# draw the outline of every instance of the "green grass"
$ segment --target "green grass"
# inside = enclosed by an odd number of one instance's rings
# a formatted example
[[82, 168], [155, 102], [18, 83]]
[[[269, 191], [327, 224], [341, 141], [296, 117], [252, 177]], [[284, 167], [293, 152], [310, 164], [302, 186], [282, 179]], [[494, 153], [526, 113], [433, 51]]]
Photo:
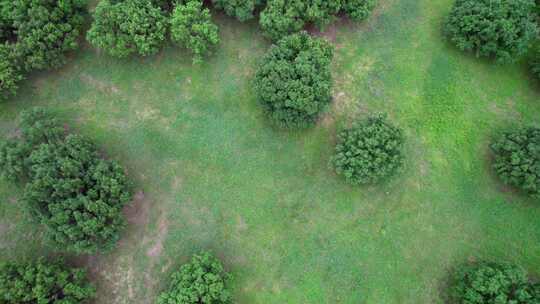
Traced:
[[[440, 26], [451, 5], [451, 0], [383, 0], [375, 14], [365, 24], [337, 23], [335, 42], [337, 48], [334, 62], [335, 102], [316, 128], [296, 133], [273, 129], [265, 118], [250, 86], [257, 63], [269, 46], [254, 23], [243, 25], [224, 17], [217, 17], [223, 41], [215, 55], [202, 66], [193, 66], [186, 52], [170, 46], [152, 58], [116, 60], [85, 46], [61, 71], [32, 75], [14, 100], [0, 105], [0, 133], [8, 135], [15, 131], [17, 113], [36, 105], [48, 107], [58, 113], [73, 129], [94, 139], [108, 155], [126, 165], [140, 192], [130, 215], [130, 225], [117, 249], [106, 255], [70, 258], [71, 262], [89, 267], [99, 290], [96, 303], [154, 303], [157, 294], [167, 285], [169, 274], [201, 248], [212, 250], [233, 274], [235, 303], [444, 303], [446, 278], [454, 265], [473, 259], [492, 259], [520, 263], [533, 274], [540, 275], [540, 204], [502, 185], [491, 173], [488, 144], [502, 130], [512, 126], [538, 123], [540, 112], [540, 88], [531, 79], [523, 64], [501, 66], [460, 53], [444, 42]], [[403, 128], [407, 136], [407, 166], [401, 175], [379, 186], [351, 187], [327, 168], [338, 128], [353, 119], [377, 112], [387, 112], [391, 120]], [[0, 259], [16, 259], [55, 254], [42, 240], [42, 231], [19, 206], [20, 189], [3, 181], [0, 185]]]

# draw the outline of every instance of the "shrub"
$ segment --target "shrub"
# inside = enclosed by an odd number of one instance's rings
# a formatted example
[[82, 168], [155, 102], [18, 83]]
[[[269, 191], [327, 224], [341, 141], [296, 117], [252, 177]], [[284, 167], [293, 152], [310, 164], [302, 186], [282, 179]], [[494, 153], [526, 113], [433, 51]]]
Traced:
[[491, 149], [494, 155], [494, 168], [499, 177], [507, 184], [521, 189], [526, 192], [534, 196], [540, 196], [540, 128], [529, 127], [531, 128], [522, 128], [505, 133], [491, 145]]
[[82, 0], [22, 0], [18, 1], [6, 0], [1, 0], [0, 7], [0, 14], [2, 14], [3, 31], [2, 36], [4, 42], [14, 43], [14, 49], [18, 58], [22, 59], [22, 64], [27, 71], [34, 69], [56, 68], [65, 63], [65, 52], [78, 49], [78, 40], [84, 20], [83, 14], [86, 8], [86, 1]]
[[218, 31], [218, 27], [212, 23], [210, 14], [208, 9], [202, 7], [202, 1], [198, 0], [193, 0], [184, 5], [178, 5], [174, 10], [171, 19], [171, 36], [173, 41], [191, 50], [194, 54], [194, 62], [201, 62], [203, 57], [209, 53], [211, 47], [219, 42]]
[[227, 286], [230, 276], [223, 268], [220, 262], [214, 257], [208, 253], [203, 253], [193, 256], [191, 262], [180, 267], [180, 270], [172, 275], [170, 286], [169, 290], [160, 295], [157, 302], [159, 304], [192, 304], [205, 303], [222, 304], [231, 303], [231, 294]]
[[465, 265], [458, 269], [453, 277], [454, 283], [452, 294], [457, 303], [469, 304], [504, 303], [527, 304], [536, 304], [540, 299], [540, 295], [538, 292], [538, 287], [530, 283], [527, 277], [527, 273], [522, 269], [513, 265], [488, 262], [482, 262], [478, 263]]
[[102, 159], [94, 145], [80, 136], [74, 135], [64, 136], [64, 132], [56, 120], [43, 110], [37, 109], [23, 114], [21, 126], [22, 134], [19, 142], [9, 141], [0, 146], [0, 168], [5, 176], [13, 179], [24, 176], [18, 180], [25, 181], [24, 200], [32, 214], [47, 227], [47, 236], [55, 243], [65, 249], [78, 253], [91, 253], [112, 248], [119, 238], [120, 231], [126, 225], [121, 210], [131, 199], [130, 184], [121, 167], [115, 162]]
[[0, 303], [10, 304], [33, 303], [46, 304], [50, 303], [75, 304], [84, 303], [95, 295], [95, 289], [87, 282], [86, 273], [83, 269], [70, 268], [64, 266], [61, 261], [57, 261], [48, 263], [41, 259], [36, 262], [28, 263], [21, 263], [9, 262], [0, 264]]
[[500, 63], [513, 61], [525, 53], [536, 36], [538, 30], [533, 12], [535, 5], [533, 0], [457, 0], [445, 24], [445, 32], [449, 39], [461, 50], [475, 52], [476, 56], [493, 57]]
[[245, 21], [254, 18], [254, 12], [257, 6], [261, 4], [262, 0], [212, 0], [212, 2], [215, 6], [217, 8], [225, 11], [226, 14], [230, 16], [235, 17], [240, 21]]
[[342, 130], [338, 135], [338, 142], [335, 149], [335, 153], [331, 160], [337, 173], [344, 176], [352, 184], [362, 184], [375, 183], [393, 175], [402, 166], [403, 160], [403, 153], [404, 137], [401, 130], [387, 122], [385, 116], [379, 115], [357, 122], [350, 128]]
[[305, 127], [315, 122], [321, 112], [331, 102], [331, 80], [330, 65], [333, 55], [333, 50], [330, 44], [324, 40], [310, 37], [305, 31], [284, 38], [270, 48], [269, 52], [265, 55], [255, 77], [255, 89], [260, 101], [268, 113], [272, 121], [283, 127], [291, 128], [296, 127]]
[[348, 16], [352, 19], [356, 21], [361, 21], [366, 19], [370, 14], [376, 5], [376, 0], [345, 0], [343, 5], [343, 9]]
[[0, 46], [0, 100], [6, 99], [11, 96], [15, 95], [18, 88], [18, 82], [22, 80], [22, 74], [18, 65], [13, 57], [12, 48], [9, 44], [5, 44]]
[[341, 0], [330, 0], [326, 1], [312, 0], [268, 0], [266, 8], [261, 13], [260, 20], [260, 24], [266, 36], [274, 40], [278, 40], [285, 36], [299, 31], [308, 23], [313, 23], [321, 28], [330, 23], [341, 8]]
[[125, 57], [131, 54], [136, 53], [143, 56], [154, 54], [158, 51], [165, 38], [168, 23], [163, 11], [157, 6], [149, 0], [127, 0], [115, 3], [112, 3], [108, 0], [103, 0], [97, 5], [94, 15], [94, 21], [90, 29], [87, 34], [88, 41], [96, 47], [104, 50], [112, 56], [119, 57]]

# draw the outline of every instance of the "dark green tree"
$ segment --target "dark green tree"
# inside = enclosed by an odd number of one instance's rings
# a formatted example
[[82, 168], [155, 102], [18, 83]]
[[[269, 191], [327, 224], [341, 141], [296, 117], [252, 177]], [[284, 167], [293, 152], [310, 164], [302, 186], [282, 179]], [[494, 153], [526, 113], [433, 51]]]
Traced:
[[157, 300], [157, 304], [197, 304], [201, 303], [224, 304], [232, 303], [231, 293], [228, 288], [228, 283], [230, 276], [224, 269], [220, 261], [207, 252], [204, 252], [193, 256], [190, 263], [181, 266], [179, 271], [175, 272], [172, 276], [169, 289], [161, 294]]
[[262, 4], [263, 0], [212, 0], [212, 2], [216, 8], [224, 10], [226, 14], [230, 16], [235, 17], [240, 21], [246, 21], [254, 17], [254, 12], [257, 7]]
[[497, 304], [501, 303], [514, 304], [537, 304], [540, 300], [540, 295], [538, 286], [531, 283], [527, 277], [527, 273], [521, 268], [513, 265], [507, 264], [488, 262], [478, 262], [480, 263], [467, 264], [460, 267], [455, 273], [453, 279], [453, 285], [451, 293], [456, 303], [463, 304]]
[[90, 43], [96, 47], [102, 49], [112, 56], [123, 58], [134, 53], [144, 56], [155, 54], [160, 48], [165, 39], [168, 26], [168, 22], [163, 10], [150, 0], [127, 0], [115, 3], [112, 3], [108, 0], [103, 0], [97, 5], [94, 15], [94, 21], [90, 29], [87, 33], [87, 38]]
[[85, 270], [66, 267], [62, 261], [47, 262], [42, 259], [35, 262], [25, 263], [8, 262], [0, 263], [0, 303], [7, 304], [21, 304], [25, 303], [48, 304], [79, 304], [86, 303], [95, 295], [95, 289], [88, 283]]
[[21, 70], [12, 50], [13, 46], [7, 43], [0, 45], [0, 100], [6, 99], [11, 96], [15, 95], [18, 88], [18, 84], [23, 78]]
[[534, 56], [531, 61], [531, 69], [534, 75], [540, 80], [540, 46], [538, 46], [534, 55]]
[[451, 12], [446, 21], [445, 32], [449, 40], [462, 50], [473, 52], [479, 57], [491, 57], [496, 59], [498, 63], [512, 62], [527, 52], [531, 44], [536, 37], [538, 29], [533, 10], [535, 6], [534, 0], [456, 0]]
[[331, 101], [331, 92], [332, 82], [330, 70], [330, 65], [333, 55], [333, 47], [324, 40], [310, 37], [305, 31], [284, 38], [270, 48], [269, 52], [264, 57], [255, 77], [255, 90], [260, 101], [269, 115], [272, 121], [283, 127], [290, 128], [306, 127], [312, 125]]
[[192, 51], [194, 55], [193, 61], [196, 63], [202, 62], [203, 57], [210, 53], [212, 47], [219, 43], [218, 28], [212, 21], [210, 13], [208, 9], [204, 8], [201, 0], [192, 0], [184, 5], [178, 4], [174, 10], [171, 17], [171, 37], [174, 42]]
[[366, 19], [371, 13], [376, 6], [377, 0], [344, 0], [343, 9], [348, 17], [356, 21], [361, 21]]
[[338, 141], [331, 162], [338, 174], [345, 176], [346, 180], [352, 184], [365, 184], [378, 182], [395, 174], [402, 165], [403, 161], [403, 153], [404, 137], [402, 131], [398, 128], [390, 124], [383, 115], [377, 115], [356, 123], [350, 128], [342, 130], [338, 135]]
[[528, 127], [506, 132], [491, 145], [491, 149], [494, 155], [494, 162], [493, 166], [498, 176], [507, 184], [518, 188], [534, 196], [540, 196], [540, 128]]

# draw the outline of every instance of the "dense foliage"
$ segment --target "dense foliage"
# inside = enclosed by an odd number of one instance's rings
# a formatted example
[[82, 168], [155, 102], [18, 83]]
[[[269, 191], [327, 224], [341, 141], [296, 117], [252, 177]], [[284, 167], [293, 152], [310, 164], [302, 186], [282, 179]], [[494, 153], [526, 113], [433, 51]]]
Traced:
[[210, 48], [219, 42], [218, 27], [212, 22], [210, 13], [208, 9], [204, 8], [201, 0], [193, 0], [184, 5], [179, 4], [175, 8], [171, 17], [171, 37], [173, 41], [191, 50], [194, 55], [194, 62], [200, 62], [204, 56], [210, 52]]
[[18, 263], [12, 262], [0, 263], [0, 303], [9, 304], [35, 303], [38, 304], [78, 304], [87, 303], [87, 300], [94, 296], [95, 290], [87, 281], [86, 272], [81, 269], [65, 267], [61, 261], [49, 262], [42, 260], [36, 262], [26, 263]]
[[531, 64], [531, 69], [534, 75], [540, 80], [540, 46], [538, 46], [534, 55], [535, 57], [532, 59]]
[[270, 48], [269, 52], [265, 56], [256, 74], [255, 87], [258, 97], [274, 122], [283, 127], [305, 127], [315, 122], [322, 110], [324, 110], [331, 101], [331, 89], [332, 83], [330, 69], [330, 65], [333, 55], [333, 47], [324, 40], [310, 37], [305, 31], [284, 38]]
[[537, 35], [538, 30], [533, 10], [535, 6], [534, 0], [457, 0], [445, 24], [445, 31], [448, 38], [462, 50], [474, 52], [478, 56], [494, 57], [500, 63], [514, 61], [526, 52]]
[[26, 70], [51, 68], [61, 66], [65, 61], [65, 52], [78, 48], [77, 40], [81, 32], [81, 28], [84, 21], [83, 15], [86, 5], [86, 0], [21, 0], [17, 1], [7, 0], [0, 0], [0, 11], [2, 23], [2, 43], [8, 43], [15, 44], [13, 48]]
[[15, 57], [12, 51], [12, 46], [5, 44], [0, 46], [0, 100], [5, 99], [13, 95], [15, 95], [18, 88], [18, 83], [23, 79], [22, 73]]
[[224, 269], [220, 262], [214, 257], [208, 253], [204, 252], [202, 254], [194, 255], [190, 263], [181, 266], [179, 271], [174, 273], [172, 277], [169, 290], [160, 295], [157, 302], [159, 304], [196, 304], [203, 303], [222, 304], [231, 303], [231, 294], [227, 286], [230, 275]]
[[255, 9], [264, 1], [260, 0], [212, 0], [212, 2], [216, 8], [224, 10], [227, 15], [235, 17], [241, 21], [245, 21], [253, 18]]
[[128, 0], [116, 2], [112, 2], [108, 0], [103, 0], [97, 5], [94, 15], [94, 21], [90, 29], [87, 33], [87, 40], [96, 47], [104, 50], [111, 55], [117, 57], [125, 57], [131, 54], [136, 53], [143, 56], [154, 54], [158, 51], [165, 39], [168, 25], [167, 19], [163, 10], [150, 0]]
[[323, 28], [331, 22], [339, 12], [343, 10], [348, 16], [357, 21], [363, 20], [368, 17], [376, 4], [376, 0], [273, 0], [268, 0], [265, 8], [260, 15], [260, 24], [266, 36], [274, 40], [278, 40], [285, 36], [299, 31], [308, 24], [314, 24], [320, 28]]
[[494, 169], [499, 176], [505, 183], [519, 188], [534, 196], [540, 196], [540, 128], [529, 127], [531, 128], [523, 128], [505, 133], [492, 144], [491, 148], [494, 154]]
[[32, 213], [47, 227], [47, 234], [53, 242], [65, 249], [79, 253], [92, 253], [102, 249], [109, 249], [116, 244], [121, 230], [125, 225], [122, 209], [131, 199], [130, 184], [122, 169], [116, 162], [103, 159], [94, 145], [79, 135], [64, 135], [63, 129], [53, 117], [41, 108], [23, 114], [21, 125], [22, 134], [19, 140], [10, 140], [0, 145], [0, 168], [4, 176], [26, 183], [24, 194], [24, 200]]
[[522, 269], [513, 265], [488, 262], [482, 262], [478, 263], [465, 265], [457, 270], [454, 276], [454, 284], [452, 294], [458, 304], [496, 304], [501, 303], [524, 304], [537, 304], [540, 300], [540, 289], [538, 285], [534, 285], [530, 283], [527, 277], [527, 273]]
[[378, 182], [392, 175], [402, 166], [403, 160], [403, 151], [404, 137], [401, 130], [387, 122], [383, 115], [378, 115], [356, 123], [350, 128], [342, 130], [338, 135], [338, 142], [335, 149], [335, 153], [331, 161], [334, 166], [337, 173], [344, 176], [351, 184], [365, 184]]

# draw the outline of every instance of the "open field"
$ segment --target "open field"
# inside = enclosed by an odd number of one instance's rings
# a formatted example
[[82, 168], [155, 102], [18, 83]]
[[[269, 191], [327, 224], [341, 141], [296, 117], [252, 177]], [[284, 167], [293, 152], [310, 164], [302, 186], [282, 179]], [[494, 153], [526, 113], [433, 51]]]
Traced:
[[[130, 303], [153, 303], [166, 284], [171, 271], [201, 249], [211, 249], [234, 275], [233, 288], [237, 304], [308, 303], [445, 303], [444, 287], [450, 267], [466, 260], [484, 258], [518, 263], [540, 276], [540, 203], [500, 184], [490, 169], [488, 144], [504, 127], [540, 123], [540, 85], [531, 79], [524, 65], [499, 66], [456, 51], [441, 38], [441, 22], [450, 9], [451, 0], [383, 0], [369, 21], [359, 25], [341, 20], [322, 34], [335, 44], [333, 105], [313, 130], [292, 133], [271, 128], [254, 96], [251, 84], [256, 65], [269, 46], [254, 23], [242, 24], [223, 16], [216, 16], [223, 40], [215, 56], [200, 66], [193, 66], [185, 51], [169, 46], [153, 58], [117, 60], [86, 46], [59, 72], [33, 74], [13, 100], [0, 105], [0, 135], [16, 133], [16, 117], [21, 110], [40, 105], [56, 111], [71, 128], [95, 140], [111, 158], [121, 161], [136, 184], [136, 201], [127, 211], [129, 226], [117, 249], [105, 255], [71, 258], [71, 262], [89, 267], [99, 290], [95, 304]], [[328, 168], [337, 129], [355, 117], [364, 117], [373, 112], [387, 112], [392, 121], [404, 129], [407, 137], [406, 169], [398, 176], [380, 186], [351, 187]], [[19, 207], [17, 200], [22, 190], [6, 182], [0, 182], [0, 260], [55, 254], [42, 240], [41, 231]]]

